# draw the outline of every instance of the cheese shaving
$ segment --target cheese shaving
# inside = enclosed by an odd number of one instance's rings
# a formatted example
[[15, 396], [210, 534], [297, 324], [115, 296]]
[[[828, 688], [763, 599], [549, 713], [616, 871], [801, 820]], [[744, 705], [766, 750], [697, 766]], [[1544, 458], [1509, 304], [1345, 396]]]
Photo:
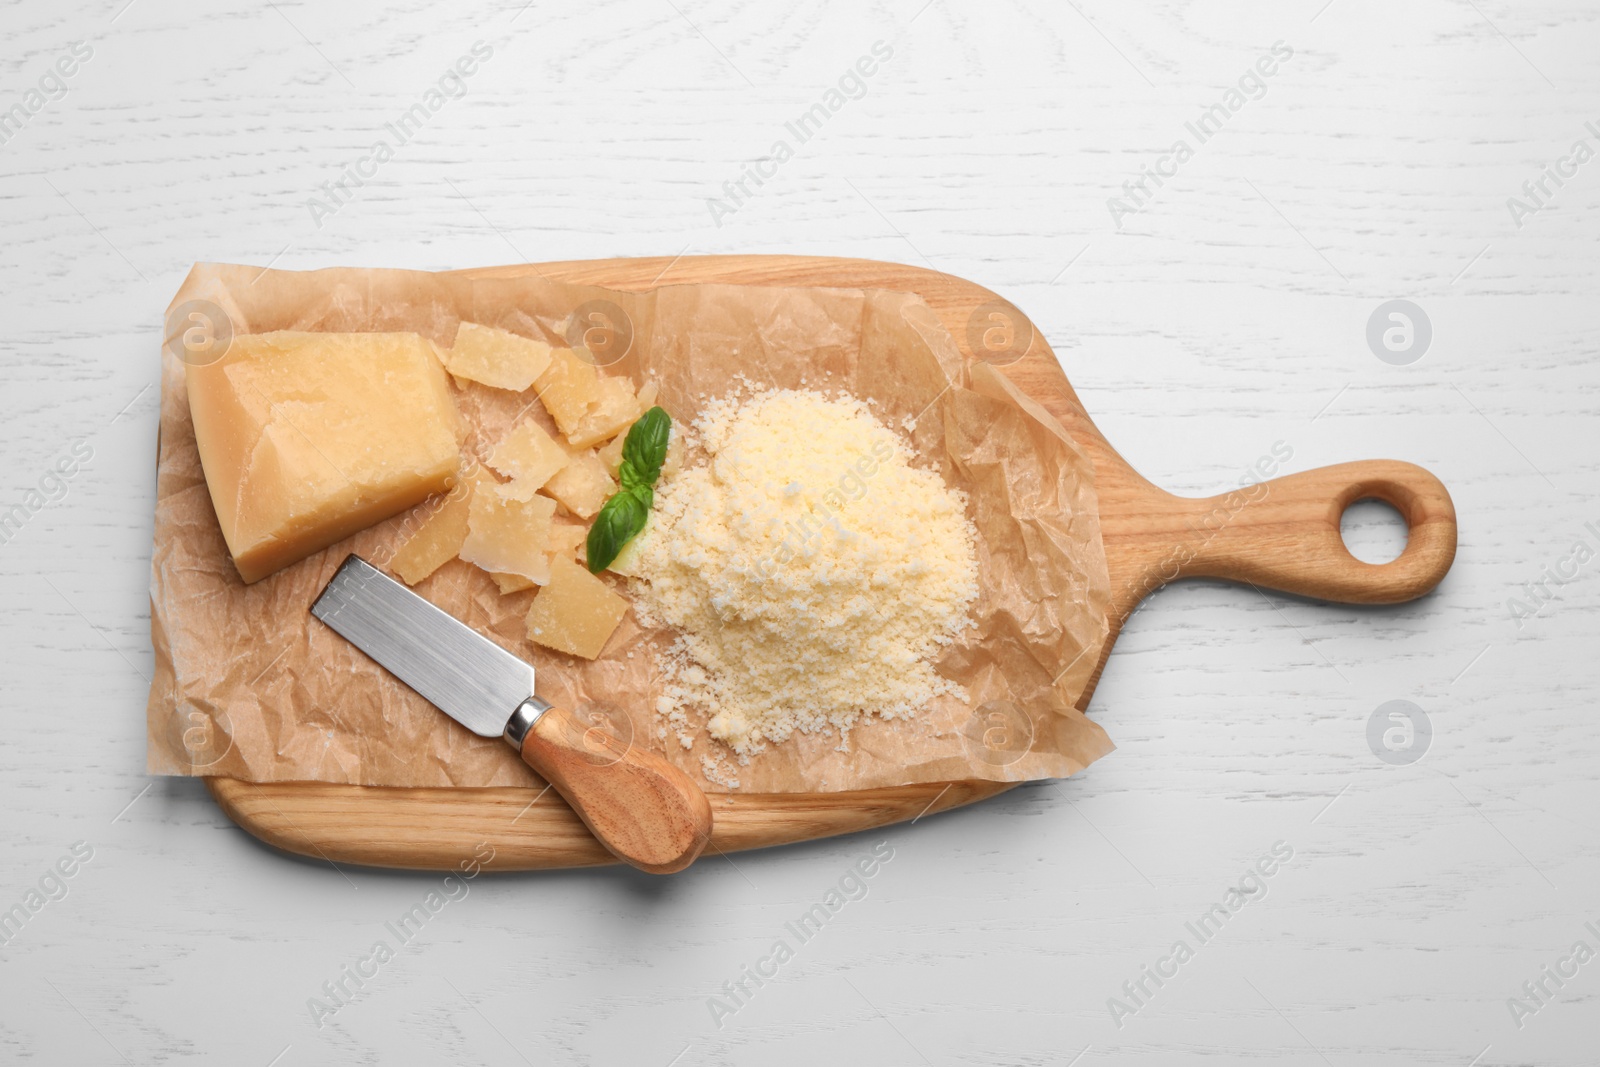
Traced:
[[865, 715], [907, 719], [939, 694], [965, 695], [958, 685], [936, 673], [932, 661], [970, 622], [968, 611], [977, 595], [976, 533], [966, 514], [966, 495], [946, 485], [940, 473], [912, 466], [910, 442], [883, 424], [863, 401], [802, 390], [770, 390], [741, 401], [734, 396], [712, 400], [694, 426], [704, 460], [660, 484], [650, 525], [639, 538], [633, 588], [640, 617], [680, 632], [661, 665], [664, 681], [657, 708], [686, 748], [693, 744], [693, 711], [708, 717], [707, 730], [744, 759], [793, 735], [838, 730], [842, 747], [850, 729]]

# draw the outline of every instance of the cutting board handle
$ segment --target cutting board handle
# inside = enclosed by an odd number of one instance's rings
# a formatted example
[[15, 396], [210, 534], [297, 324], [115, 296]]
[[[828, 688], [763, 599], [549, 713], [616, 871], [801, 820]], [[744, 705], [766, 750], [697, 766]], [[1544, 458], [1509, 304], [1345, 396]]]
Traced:
[[648, 873], [672, 873], [688, 867], [711, 839], [712, 813], [707, 796], [681, 771], [653, 753], [588, 724], [562, 707], [550, 707], [541, 714], [525, 737], [520, 750], [525, 761], [550, 782], [600, 842], [618, 858]]
[[[1117, 509], [1118, 518], [1103, 529], [1108, 551], [1133, 561], [1128, 580], [1112, 591], [1126, 614], [1154, 588], [1182, 577], [1206, 576], [1244, 582], [1302, 596], [1355, 604], [1397, 604], [1426, 594], [1441, 581], [1454, 560], [1457, 537], [1456, 515], [1448, 492], [1436, 476], [1413, 464], [1388, 459], [1339, 464], [1276, 478], [1211, 498], [1181, 498], [1144, 483], [1128, 510]], [[1398, 558], [1383, 564], [1362, 563], [1349, 552], [1340, 533], [1341, 516], [1350, 505], [1365, 498], [1387, 502], [1398, 510], [1409, 528], [1407, 546]]]

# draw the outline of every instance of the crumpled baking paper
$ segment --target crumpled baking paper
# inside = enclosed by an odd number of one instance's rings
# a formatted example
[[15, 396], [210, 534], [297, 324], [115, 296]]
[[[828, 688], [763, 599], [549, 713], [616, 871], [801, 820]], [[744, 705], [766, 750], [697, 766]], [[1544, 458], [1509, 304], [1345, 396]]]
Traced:
[[[284, 329], [323, 331], [416, 331], [447, 347], [463, 318], [566, 344], [595, 321], [609, 324], [612, 349], [628, 349], [606, 372], [660, 383], [659, 403], [680, 423], [694, 419], [705, 400], [736, 388], [808, 387], [869, 397], [890, 426], [912, 418], [916, 454], [967, 495], [979, 539], [980, 592], [971, 627], [941, 656], [936, 669], [964, 686], [969, 698], [939, 697], [915, 720], [864, 719], [848, 736], [797, 734], [740, 766], [702, 730], [688, 751], [655, 717], [656, 656], [673, 634], [641, 628], [631, 611], [597, 662], [580, 661], [526, 642], [523, 621], [534, 592], [501, 596], [488, 574], [455, 559], [415, 588], [421, 595], [536, 666], [540, 694], [665, 755], [710, 792], [824, 792], [960, 779], [1015, 781], [1071, 775], [1112, 749], [1104, 732], [1074, 707], [1104, 647], [1109, 590], [1090, 461], [1048, 415], [988, 364], [965, 364], [955, 340], [918, 296], [894, 291], [703, 284], [627, 292], [549, 280], [530, 267], [525, 274], [347, 269], [295, 272], [203, 263], [192, 270], [169, 308], [168, 331], [182, 331], [196, 307], [236, 335]], [[247, 587], [229, 558], [204, 481], [189, 414], [181, 360], [164, 348], [151, 596], [156, 671], [147, 706], [150, 772], [405, 787], [542, 786], [541, 781], [502, 740], [475, 736], [449, 719], [309, 614], [310, 605], [349, 552], [382, 566], [421, 519], [421, 510], [403, 513]], [[462, 382], [456, 397], [469, 433], [465, 449], [478, 457], [525, 412], [551, 425], [533, 398]]]

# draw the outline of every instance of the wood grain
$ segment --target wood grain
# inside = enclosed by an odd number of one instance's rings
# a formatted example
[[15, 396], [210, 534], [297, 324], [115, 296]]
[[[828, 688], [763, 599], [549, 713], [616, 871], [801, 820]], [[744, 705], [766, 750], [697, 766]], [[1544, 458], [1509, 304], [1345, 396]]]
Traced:
[[565, 708], [557, 706], [544, 710], [523, 741], [520, 754], [527, 763], [547, 781], [605, 849], [619, 859], [649, 873], [665, 874], [684, 869], [704, 850], [712, 834], [712, 813], [705, 794], [681, 771], [656, 754], [617, 737], [609, 731], [586, 724]]
[[[1457, 535], [1454, 507], [1447, 490], [1434, 475], [1414, 464], [1379, 460], [1340, 464], [1285, 476], [1210, 498], [1180, 498], [1123, 475], [1107, 479], [1111, 500], [1102, 495], [1103, 534], [1108, 552], [1133, 579], [1113, 591], [1124, 618], [1144, 595], [1177, 578], [1206, 576], [1253, 584], [1307, 597], [1357, 604], [1390, 604], [1414, 599], [1437, 587], [1454, 560]], [[1339, 522], [1346, 508], [1360, 500], [1380, 500], [1397, 508], [1410, 531], [1405, 549], [1395, 560], [1379, 565], [1356, 560], [1342, 540]]]
[[[600, 845], [574, 812], [554, 794], [515, 788], [465, 789], [398, 789], [311, 783], [245, 783], [234, 779], [210, 778], [206, 786], [227, 816], [266, 842], [284, 850], [336, 862], [411, 869], [446, 870], [454, 868], [482, 841], [494, 846], [496, 870], [530, 870], [615, 864], [616, 858]], [[846, 834], [911, 820], [970, 804], [1012, 788], [1008, 783], [963, 782], [825, 794], [709, 795], [713, 829], [710, 850], [727, 853]]]
[[[998, 321], [1011, 331], [994, 366], [1056, 419], [1092, 458], [1113, 598], [1107, 621], [1111, 635], [1077, 707], [1086, 708], [1122, 625], [1143, 597], [1171, 581], [1202, 574], [1351, 603], [1394, 603], [1422, 595], [1440, 582], [1455, 555], [1455, 515], [1448, 493], [1436, 478], [1414, 465], [1383, 461], [1345, 464], [1284, 477], [1217, 498], [1191, 499], [1164, 492], [1136, 473], [1093, 425], [1040, 331], [1019, 311], [986, 289], [952, 276], [905, 265], [823, 257], [712, 256], [566, 262], [462, 272], [475, 277], [514, 277], [533, 272], [557, 280], [635, 291], [668, 284], [724, 283], [893, 289], [922, 295], [971, 362], [987, 355], [972, 348], [987, 337], [981, 329]], [[209, 778], [212, 793], [235, 822], [280, 848], [328, 859], [400, 867], [449, 866], [483, 839], [506, 854], [508, 866], [534, 868], [593, 865], [609, 858], [595, 842], [574, 837], [571, 808], [551, 802], [527, 810], [512, 825], [504, 819], [504, 805], [534, 795], [524, 790], [400, 790], [282, 782], [270, 787], [270, 804], [255, 803], [252, 794], [266, 785]], [[779, 845], [916, 818], [938, 799], [938, 811], [979, 800], [1010, 787], [1001, 783], [935, 783], [879, 790], [792, 796], [743, 794], [718, 799], [711, 845], [722, 852]], [[1403, 556], [1381, 567], [1354, 560], [1339, 537], [1339, 518], [1349, 504], [1368, 497], [1393, 502], [1414, 528]]]

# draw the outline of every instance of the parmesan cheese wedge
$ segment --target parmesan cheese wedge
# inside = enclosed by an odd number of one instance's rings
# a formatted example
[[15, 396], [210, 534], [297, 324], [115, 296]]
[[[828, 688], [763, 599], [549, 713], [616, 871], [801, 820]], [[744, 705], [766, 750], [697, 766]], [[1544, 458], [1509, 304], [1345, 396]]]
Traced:
[[552, 349], [547, 343], [523, 337], [505, 330], [462, 321], [459, 325], [454, 345], [444, 356], [445, 367], [456, 377], [496, 388], [520, 392], [527, 389], [550, 364]]
[[527, 635], [529, 640], [546, 647], [591, 660], [597, 657], [627, 611], [627, 602], [580, 564], [560, 556], [551, 559], [551, 579], [536, 595], [527, 617]]
[[541, 488], [571, 460], [571, 453], [550, 435], [534, 420], [528, 419], [517, 426], [494, 446], [488, 457], [488, 465], [513, 481], [505, 490], [510, 495], [525, 499]]
[[460, 484], [436, 502], [436, 507], [395, 554], [389, 567], [409, 585], [415, 585], [430, 575], [460, 552], [467, 534], [471, 491], [470, 484]]
[[548, 366], [536, 378], [537, 394], [563, 434], [571, 432], [601, 396], [598, 374], [594, 365], [578, 356], [570, 349], [554, 349]]
[[185, 367], [187, 391], [200, 458], [222, 533], [243, 581], [254, 582], [364, 528], [388, 518], [447, 488], [459, 465], [461, 428], [447, 377], [431, 342], [413, 333], [346, 334], [286, 331], [236, 336], [225, 356], [215, 363]]
[[593, 449], [577, 455], [545, 485], [544, 491], [561, 503], [569, 512], [583, 519], [593, 518], [617, 487]]
[[525, 500], [509, 496], [492, 479], [485, 476], [476, 480], [470, 503], [467, 534], [460, 552], [461, 558], [491, 573], [515, 575], [541, 585], [550, 580], [548, 548], [550, 522], [555, 510], [555, 501], [547, 497], [535, 495]]

